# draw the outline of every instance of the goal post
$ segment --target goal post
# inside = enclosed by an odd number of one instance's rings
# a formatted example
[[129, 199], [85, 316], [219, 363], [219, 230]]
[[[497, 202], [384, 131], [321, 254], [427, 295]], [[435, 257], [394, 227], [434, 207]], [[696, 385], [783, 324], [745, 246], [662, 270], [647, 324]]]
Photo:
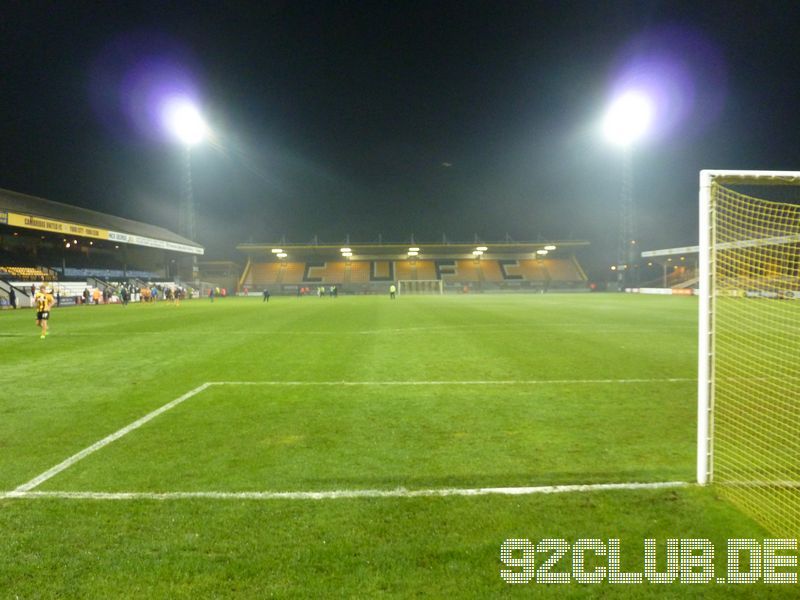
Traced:
[[398, 280], [397, 285], [398, 295], [440, 295], [444, 293], [442, 280]]
[[800, 532], [800, 172], [705, 170], [700, 172], [699, 207], [699, 278], [697, 428], [697, 483], [718, 485], [722, 494], [774, 531]]

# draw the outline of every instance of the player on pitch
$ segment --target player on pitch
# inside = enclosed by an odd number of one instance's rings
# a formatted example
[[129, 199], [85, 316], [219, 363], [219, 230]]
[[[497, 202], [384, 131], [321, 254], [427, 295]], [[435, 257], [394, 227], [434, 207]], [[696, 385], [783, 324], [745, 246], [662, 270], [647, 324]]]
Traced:
[[37, 311], [36, 320], [37, 326], [41, 327], [41, 339], [46, 339], [50, 310], [55, 301], [52, 295], [47, 290], [46, 286], [44, 284], [40, 286], [40, 290], [34, 295], [34, 303]]

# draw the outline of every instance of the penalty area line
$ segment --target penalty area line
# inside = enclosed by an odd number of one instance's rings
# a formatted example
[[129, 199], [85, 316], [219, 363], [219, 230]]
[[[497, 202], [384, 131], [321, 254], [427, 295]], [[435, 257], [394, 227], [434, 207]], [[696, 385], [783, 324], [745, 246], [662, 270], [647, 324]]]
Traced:
[[196, 499], [227, 500], [314, 500], [372, 498], [402, 498], [499, 495], [512, 496], [543, 494], [578, 493], [623, 490], [645, 490], [684, 487], [692, 485], [686, 482], [668, 482], [583, 484], [523, 487], [449, 488], [411, 490], [403, 488], [382, 490], [378, 489], [317, 491], [256, 492], [216, 492], [206, 491], [184, 492], [92, 492], [70, 491], [23, 491], [18, 489], [10, 492], [0, 493], [0, 499], [37, 499], [48, 498], [72, 500], [173, 500]]
[[75, 454], [27, 482], [19, 486], [12, 491], [4, 494], [0, 493], [0, 499], [4, 497], [13, 497], [13, 494], [29, 492], [44, 482], [70, 467], [84, 458], [143, 425], [158, 416], [203, 391], [214, 384], [204, 383], [183, 395], [173, 400], [117, 431]]

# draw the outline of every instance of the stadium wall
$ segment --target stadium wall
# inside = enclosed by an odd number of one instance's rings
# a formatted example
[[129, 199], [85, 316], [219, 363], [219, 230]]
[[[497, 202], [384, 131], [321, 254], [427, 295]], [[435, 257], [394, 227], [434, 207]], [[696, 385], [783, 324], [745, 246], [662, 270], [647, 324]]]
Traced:
[[690, 288], [625, 288], [625, 293], [636, 293], [650, 295], [673, 295], [688, 296], [697, 295], [697, 290]]

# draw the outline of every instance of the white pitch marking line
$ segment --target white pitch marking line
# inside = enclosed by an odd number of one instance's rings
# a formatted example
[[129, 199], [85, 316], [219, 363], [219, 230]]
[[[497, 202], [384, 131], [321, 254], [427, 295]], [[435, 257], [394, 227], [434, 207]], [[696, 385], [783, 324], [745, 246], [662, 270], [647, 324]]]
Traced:
[[19, 486], [12, 492], [6, 494], [7, 498], [11, 494], [28, 492], [59, 473], [70, 467], [82, 459], [143, 425], [158, 416], [208, 388], [212, 383], [205, 383], [175, 399], [128, 425], [77, 453], [31, 480]]
[[25, 499], [48, 498], [80, 500], [172, 500], [195, 499], [236, 500], [313, 500], [367, 498], [402, 498], [425, 497], [550, 494], [622, 490], [664, 489], [690, 486], [688, 482], [655, 482], [651, 483], [614, 483], [520, 487], [452, 488], [409, 490], [404, 488], [388, 490], [367, 489], [363, 490], [349, 490], [278, 492], [131, 492], [80, 492], [58, 491], [22, 491], [18, 489], [10, 492], [0, 493], [0, 499]]
[[258, 385], [281, 386], [387, 386], [464, 385], [492, 385], [605, 384], [657, 383], [670, 383], [696, 381], [690, 378], [657, 378], [653, 379], [605, 379], [583, 380], [510, 380], [504, 381], [492, 380], [470, 381], [391, 381], [367, 382], [327, 381], [313, 382], [305, 381], [209, 382], [203, 384], [146, 415], [136, 421], [77, 453], [29, 481], [15, 488], [12, 492], [0, 493], [0, 499], [16, 494], [29, 492], [44, 482], [86, 457], [195, 395], [214, 385]]
[[595, 379], [531, 380], [494, 380], [456, 381], [351, 381], [224, 381], [212, 382], [212, 385], [242, 385], [293, 386], [423, 386], [446, 385], [454, 386], [465, 385], [559, 385], [582, 384], [624, 384], [647, 383], [675, 383], [696, 382], [696, 378], [645, 378], [641, 379]]

